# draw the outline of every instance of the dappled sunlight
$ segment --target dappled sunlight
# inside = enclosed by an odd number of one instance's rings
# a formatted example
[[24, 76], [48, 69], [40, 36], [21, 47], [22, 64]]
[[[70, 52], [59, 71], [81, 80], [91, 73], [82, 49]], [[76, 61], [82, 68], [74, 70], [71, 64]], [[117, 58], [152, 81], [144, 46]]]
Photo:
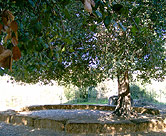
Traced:
[[52, 109], [48, 110], [49, 109], [45, 110], [33, 111], [28, 111], [20, 112], [21, 115], [25, 115], [36, 116], [44, 118], [61, 119], [77, 119], [75, 120], [83, 119], [87, 121], [89, 121], [87, 120], [95, 122], [98, 121], [96, 122], [100, 121], [103, 122], [107, 120], [108, 122], [108, 120], [112, 120], [111, 118], [107, 118], [111, 113], [110, 111], [106, 111], [90, 110], [82, 110], [76, 109], [70, 110], [64, 109], [58, 110], [60, 109]]
[[27, 120], [23, 118], [22, 121], [23, 124], [26, 125], [28, 124], [28, 121]]
[[[21, 112], [17, 112], [16, 117], [11, 115], [15, 114], [10, 111], [3, 113], [12, 113], [8, 115], [10, 116], [4, 116], [5, 122], [12, 123], [16, 125], [23, 125], [32, 126], [36, 128], [47, 128], [59, 131], [64, 131], [65, 129], [68, 133], [73, 132], [82, 134], [89, 133], [100, 133], [117, 134], [121, 135], [121, 133], [124, 133], [124, 135], [130, 135], [132, 136], [132, 133], [136, 133], [145, 135], [147, 130], [148, 134], [150, 133], [148, 132], [154, 131], [157, 135], [157, 131], [161, 133], [160, 129], [161, 130], [165, 129], [165, 116], [163, 115], [153, 115], [153, 116], [149, 114], [138, 114], [137, 118], [128, 118], [128, 119], [120, 117], [114, 116], [112, 116], [112, 110], [108, 110], [109, 107], [111, 109], [115, 108], [110, 106], [88, 105], [42, 105], [40, 106], [33, 106], [24, 108]], [[104, 108], [104, 106], [107, 110], [98, 110], [100, 109]]]
[[52, 130], [37, 128], [30, 127], [22, 125], [17, 125], [7, 124], [3, 122], [0, 122], [0, 135], [3, 136], [24, 136], [22, 135], [27, 136], [40, 136], [38, 135], [43, 136], [56, 136], [65, 135], [63, 134], [65, 133], [61, 132], [62, 133], [56, 132]]

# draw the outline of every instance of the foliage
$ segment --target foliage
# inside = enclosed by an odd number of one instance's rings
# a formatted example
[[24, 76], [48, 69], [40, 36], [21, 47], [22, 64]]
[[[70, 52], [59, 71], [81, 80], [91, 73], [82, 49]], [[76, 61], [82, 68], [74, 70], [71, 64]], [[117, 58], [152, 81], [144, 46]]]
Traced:
[[143, 100], [141, 101], [156, 102], [165, 103], [166, 91], [165, 80], [164, 82], [160, 82], [156, 81], [153, 80], [151, 84], [147, 83], [149, 84], [141, 84], [142, 81], [132, 82], [130, 85], [131, 97], [134, 99]]
[[74, 103], [84, 102], [88, 102], [93, 101], [99, 98], [97, 97], [98, 93], [98, 90], [94, 89], [96, 88], [92, 86], [87, 88], [78, 88], [72, 85], [69, 85], [65, 87], [64, 90], [65, 97], [66, 97], [68, 101], [73, 103], [74, 100]]
[[4, 74], [3, 68], [2, 70], [0, 67], [0, 76], [3, 76]]
[[69, 85], [64, 88], [64, 93], [67, 100], [70, 101], [75, 99], [75, 92], [78, 88], [75, 87], [71, 85]]
[[68, 101], [67, 104], [84, 104], [88, 105], [95, 104], [108, 104], [108, 99], [104, 98], [106, 99], [91, 99], [87, 101], [78, 101], [80, 100], [76, 101]]
[[136, 70], [140, 78], [147, 80], [152, 78], [161, 79], [165, 73], [166, 69], [165, 68], [165, 50], [163, 37], [163, 33], [166, 29], [164, 18], [166, 14], [164, 10], [166, 5], [164, 0], [159, 1], [155, 0], [145, 1], [141, 0], [129, 1], [122, 1], [118, 3], [114, 1], [104, 0], [95, 0], [95, 6], [91, 15], [83, 10], [83, 4], [77, 0], [64, 1], [52, 0], [48, 1], [30, 0], [22, 1], [8, 0], [5, 2], [0, 2], [1, 10], [7, 9], [11, 11], [14, 15], [19, 27], [18, 33], [19, 37], [19, 42], [18, 46], [21, 50], [22, 54], [21, 60], [14, 63], [13, 67], [14, 71], [8, 74], [14, 76], [17, 81], [22, 81], [30, 83], [35, 83], [39, 81], [46, 83], [50, 82], [52, 80], [56, 80], [60, 83], [64, 84], [71, 83], [82, 88], [85, 86], [95, 85], [110, 76], [113, 78], [117, 75], [117, 70], [124, 70], [128, 69], [132, 74]]
[[[139, 1], [127, 1], [121, 2], [118, 8], [121, 7], [118, 11], [118, 9], [114, 10], [114, 6], [118, 6], [118, 3], [111, 2], [110, 5], [105, 2], [98, 4], [97, 6], [102, 7], [98, 5], [104, 4], [102, 5], [107, 8], [105, 12], [100, 8], [95, 11], [101, 13], [100, 15], [107, 29], [102, 29], [104, 28], [100, 26], [98, 30], [103, 33], [99, 33], [97, 38], [99, 39], [98, 45], [102, 51], [101, 58], [102, 58], [99, 65], [108, 76], [118, 75], [117, 71], [130, 71], [130, 74], [137, 72], [137, 78], [141, 78], [146, 81], [152, 78], [160, 79], [162, 80], [163, 75], [165, 75], [166, 66], [165, 59], [166, 54], [164, 45], [163, 34], [165, 30], [164, 18], [165, 14], [164, 9], [164, 1], [159, 2], [155, 1], [143, 1], [137, 0]], [[152, 19], [154, 15], [158, 20]], [[159, 12], [156, 12], [156, 8]], [[100, 21], [99, 19], [96, 21]]]
[[88, 93], [86, 88], [78, 88], [80, 89], [75, 92], [75, 96], [77, 99], [77, 101], [82, 102], [87, 102], [88, 100]]
[[131, 95], [133, 99], [136, 99], [144, 101], [148, 101], [153, 102], [158, 101], [156, 99], [157, 95], [156, 91], [152, 90], [150, 91], [152, 92], [149, 92], [145, 89], [147, 88], [140, 88], [140, 86], [135, 85], [137, 84], [132, 84], [130, 88], [131, 90]]
[[[89, 62], [93, 60], [95, 55], [90, 53], [93, 51], [96, 52], [93, 46], [93, 41], [89, 41], [94, 34], [90, 31], [89, 24], [86, 23], [87, 19], [87, 13], [76, 9], [82, 6], [80, 2], [72, 3], [68, 6], [61, 3], [57, 1], [49, 1], [43, 2], [35, 1], [26, 1], [18, 3], [14, 1], [13, 3], [8, 2], [6, 5], [2, 2], [3, 7], [7, 6], [17, 17], [17, 21], [19, 25], [19, 46], [22, 52], [23, 56], [20, 61], [16, 62], [12, 69], [16, 69], [11, 75], [15, 77], [17, 81], [21, 80], [25, 82], [31, 83], [35, 83], [40, 80], [46, 83], [50, 82], [50, 80], [54, 80], [61, 81], [68, 83], [70, 82], [74, 83], [78, 86], [85, 84], [95, 84], [94, 78], [91, 77], [91, 82], [89, 82]], [[93, 77], [97, 76], [91, 72]], [[81, 81], [83, 78], [88, 80]]]
[[87, 89], [88, 93], [88, 99], [97, 99], [98, 97], [98, 90], [95, 90], [97, 89], [93, 86], [92, 86]]
[[135, 84], [133, 84], [130, 86], [131, 96], [133, 99], [142, 99], [144, 95], [145, 91], [143, 88], [141, 88]]

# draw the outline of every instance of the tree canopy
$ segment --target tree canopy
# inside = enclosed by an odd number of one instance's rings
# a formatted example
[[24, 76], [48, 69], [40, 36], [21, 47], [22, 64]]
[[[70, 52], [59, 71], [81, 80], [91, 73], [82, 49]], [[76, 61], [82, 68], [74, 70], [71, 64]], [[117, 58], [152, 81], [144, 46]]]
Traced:
[[[18, 25], [18, 46], [21, 50], [22, 56], [20, 60], [13, 63], [13, 72], [4, 71], [14, 77], [16, 80], [30, 83], [34, 83], [41, 81], [48, 84], [52, 79], [64, 84], [71, 83], [78, 86], [85, 86], [94, 85], [108, 77], [115, 77], [122, 72], [126, 70], [130, 71], [130, 73], [138, 72], [138, 77], [147, 80], [153, 78], [158, 79], [162, 79], [165, 74], [166, 68], [166, 53], [164, 43], [165, 42], [164, 35], [166, 28], [166, 11], [165, 13], [166, 5], [165, 0], [148, 0], [150, 1], [142, 0], [111, 1], [109, 0], [94, 0], [94, 3], [88, 3], [92, 10], [87, 10], [85, 2], [89, 2], [89, 0], [82, 1], [76, 0], [61, 1], [55, 0], [44, 1], [40, 0], [22, 0], [8, 0], [5, 2], [0, 2], [0, 7], [1, 13], [5, 10], [12, 12]], [[12, 45], [9, 40], [6, 47], [10, 49]], [[4, 38], [4, 34], [0, 34], [2, 40]]]

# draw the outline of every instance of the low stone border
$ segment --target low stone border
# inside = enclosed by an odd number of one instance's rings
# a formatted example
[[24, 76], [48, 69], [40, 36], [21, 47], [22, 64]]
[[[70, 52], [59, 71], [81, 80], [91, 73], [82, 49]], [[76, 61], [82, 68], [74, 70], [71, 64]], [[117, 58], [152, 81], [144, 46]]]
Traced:
[[156, 118], [158, 119], [145, 119], [127, 120], [119, 120], [111, 122], [99, 123], [84, 121], [85, 122], [75, 121], [69, 121], [66, 125], [66, 131], [69, 133], [79, 133], [84, 134], [93, 133], [98, 134], [102, 133], [111, 134], [131, 133], [136, 132], [144, 132], [157, 131], [161, 131], [165, 129], [166, 127], [166, 118], [162, 119], [160, 118]]
[[41, 118], [33, 116], [26, 116], [18, 114], [16, 114], [10, 113], [12, 114], [1, 112], [0, 115], [0, 121], [7, 122], [5, 123], [10, 123], [16, 125], [25, 125], [30, 127], [39, 128], [45, 128], [54, 130], [58, 132], [61, 132], [65, 130], [65, 121], [61, 120], [59, 121], [45, 118]]
[[[115, 106], [101, 105], [81, 105], [77, 104], [73, 105], [66, 104], [63, 104], [59, 105], [44, 105], [34, 106], [24, 107], [20, 110], [23, 111], [29, 111], [40, 110], [55, 109], [79, 109], [94, 110], [98, 110], [113, 111], [115, 108]], [[159, 110], [157, 109], [151, 108], [137, 107], [133, 107], [135, 111], [139, 112], [138, 113], [144, 114], [148, 113], [147, 114], [157, 115], [160, 114]]]
[[[138, 119], [120, 120], [115, 120], [102, 122], [95, 120], [69, 120], [61, 119], [57, 120], [45, 118], [41, 118], [36, 116], [30, 116], [22, 115], [16, 112], [12, 111], [13, 112], [0, 112], [0, 121], [3, 121], [7, 123], [11, 123], [17, 125], [24, 125], [36, 128], [45, 128], [49, 129], [54, 130], [57, 132], [64, 132], [67, 134], [102, 134], [100, 133], [107, 134], [114, 134], [127, 133], [140, 132], [144, 132], [157, 131], [166, 129], [166, 116], [164, 115]], [[95, 105], [45, 105], [41, 106], [34, 106], [23, 108], [22, 111], [42, 110], [51, 109], [84, 109], [105, 110], [112, 110], [116, 107], [109, 106]], [[151, 113], [157, 113], [157, 110], [153, 110], [155, 111]], [[143, 111], [137, 107], [138, 112], [139, 110]]]

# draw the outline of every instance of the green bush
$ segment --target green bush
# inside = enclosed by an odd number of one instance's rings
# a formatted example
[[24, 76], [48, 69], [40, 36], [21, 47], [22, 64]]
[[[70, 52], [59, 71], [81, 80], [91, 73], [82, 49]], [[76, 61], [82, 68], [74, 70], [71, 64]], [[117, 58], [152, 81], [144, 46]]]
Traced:
[[75, 89], [77, 89], [73, 86], [69, 85], [68, 86], [64, 88], [64, 93], [67, 100], [74, 100], [75, 98]]
[[76, 91], [75, 96], [78, 102], [87, 102], [88, 100], [88, 92], [86, 88], [80, 88]]
[[88, 88], [88, 99], [96, 99], [97, 97], [97, 91], [94, 86], [92, 86]]
[[155, 97], [156, 99], [157, 95], [155, 91], [154, 90], [148, 91], [146, 88], [141, 86], [142, 85], [138, 85], [134, 83], [130, 85], [131, 98], [132, 97], [134, 99], [141, 99], [147, 101], [151, 101], [156, 102]]

